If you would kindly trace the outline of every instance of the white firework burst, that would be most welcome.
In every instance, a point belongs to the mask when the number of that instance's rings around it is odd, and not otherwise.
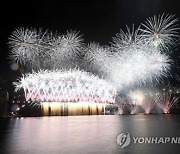
[[[161,79],[161,77],[165,76],[166,77],[167,76],[170,69],[170,60],[168,56],[159,52],[146,52],[142,49],[137,49],[132,51],[130,50],[128,51],[122,55],[121,53],[119,57],[118,58],[118,53],[116,57],[112,61],[112,62],[109,66],[109,70],[111,70],[110,74],[110,79],[114,84],[118,86],[118,89],[122,89],[125,87],[131,87],[135,85],[140,86],[149,82],[153,82],[153,81]]]
[[[109,78],[116,86],[117,84],[118,90],[123,89],[126,87],[131,87],[135,85],[140,86],[147,83],[155,81],[159,81],[162,77],[167,77],[169,72],[172,61],[168,55],[164,53],[151,42],[149,42],[149,36],[145,34],[146,28],[143,32],[142,28],[137,27],[139,28],[136,30],[134,30],[134,25],[131,31],[127,26],[127,32],[120,31],[120,33],[116,35],[117,36],[113,38],[114,43],[112,43],[112,49],[117,52],[111,58],[110,63],[106,66],[108,66]],[[169,42],[166,42],[165,46]]]
[[[23,87],[25,94],[26,100],[39,101],[47,101],[54,102],[52,101],[61,102],[76,102],[80,101],[97,102],[110,103],[114,103],[115,100],[116,90],[111,84],[106,81],[99,78],[89,73],[83,71],[77,70],[62,71],[58,70],[54,71],[40,70],[40,71],[36,73],[26,74],[15,83],[16,89],[17,90],[18,90]]]
[[[78,53],[82,50],[83,40],[81,36],[80,34],[79,36],[79,32],[74,31],[70,30],[72,31],[67,31],[67,34],[62,36],[62,38],[60,42],[61,46],[61,51],[67,52],[67,54],[71,54],[66,56],[72,56],[72,54],[80,54]],[[65,54],[64,54],[65,56],[67,55]]]
[[[113,49],[114,51],[123,53],[127,51],[130,47],[132,50],[132,47],[136,47],[138,45],[142,45],[142,38],[141,31],[139,31],[139,26],[136,30],[133,24],[132,28],[131,28],[127,26],[126,27],[126,31],[123,31],[121,28],[119,34],[118,32],[114,38],[113,36],[113,42],[111,43],[112,47],[112,51]]]
[[[110,80],[118,90],[122,90],[129,87],[130,88],[136,85],[136,86],[140,86],[147,83],[155,81],[159,81],[162,77],[167,77],[170,69],[171,64],[171,60],[168,55],[159,51],[153,46],[150,44],[142,44],[143,41],[138,41],[138,42],[133,40],[138,40],[133,38],[124,51],[118,51],[116,47],[116,52],[113,52],[108,50],[108,52],[102,48],[97,45],[93,44],[92,43],[90,47],[91,51],[87,52],[87,56],[92,65],[99,69],[100,70],[105,74],[106,79]],[[129,37],[129,33],[127,33],[127,38]],[[125,35],[125,33],[122,34]],[[111,48],[106,48],[109,49]]]
[[[168,50],[169,48],[169,46],[173,45],[178,37],[179,37],[178,30],[179,30],[178,23],[178,19],[173,17],[175,16],[173,15],[166,14],[168,15],[163,14],[161,15],[157,15],[159,16],[154,15],[154,17],[147,18],[146,22],[142,24],[142,28],[140,28],[140,31],[142,31],[143,35],[147,42],[149,42],[153,44],[158,48],[161,50]]]
[[[106,76],[108,72],[107,68],[110,62],[110,60],[109,62],[111,56],[113,56],[113,53],[111,52],[109,47],[105,46],[101,46],[97,43],[96,43],[92,42],[94,43],[89,43],[84,50],[85,50],[85,54],[84,59],[85,59],[85,63],[90,70],[98,70],[98,73],[102,75],[100,76]]]
[[[79,34],[79,32],[73,31],[67,32],[67,34],[57,36],[53,36],[52,33],[48,34],[46,30],[46,32],[38,31],[34,29],[29,29],[19,28],[21,29],[16,29],[12,34],[9,39],[9,43],[12,50],[11,51],[9,55],[10,59],[11,59],[21,64],[27,65],[31,62],[31,68],[33,69],[32,65],[38,63],[38,69],[44,69],[43,67],[45,67],[49,66],[49,67],[54,69],[58,67],[62,68],[61,67],[60,62],[62,65],[62,60],[67,60],[74,59],[79,52],[81,52],[82,47],[83,43],[83,40]]]
[[[171,63],[171,59],[167,55],[162,53],[158,51],[152,50],[155,48],[136,48],[136,49],[133,47],[123,53],[117,53],[119,52],[114,53],[109,56],[105,56],[105,55],[102,50],[99,50],[99,52],[94,52],[90,54],[88,54],[88,56],[92,61],[93,66],[99,70],[103,74],[105,78],[111,81],[118,90],[122,90],[129,87],[130,88],[133,86],[140,86],[147,83],[155,81],[159,81],[162,77],[167,77],[170,69]]]
[[[9,57],[10,59],[15,61],[21,64],[25,64],[30,63],[32,64],[33,59],[38,55],[38,53],[42,51],[42,49],[41,42],[43,38],[42,36],[44,35],[40,30],[39,33],[34,29],[30,29],[20,28],[12,32],[12,33],[9,39],[10,48],[12,49],[9,55]]]

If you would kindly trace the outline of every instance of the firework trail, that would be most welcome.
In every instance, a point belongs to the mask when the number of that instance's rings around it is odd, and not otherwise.
[[[118,114],[122,115],[123,113],[124,115],[124,109],[126,105],[126,99],[120,96],[116,96],[116,102],[115,100],[116,104],[116,105],[118,108]]]
[[[148,114],[150,113],[152,109],[155,104],[155,99],[152,93],[151,92],[147,93],[147,91],[144,95],[144,97],[141,103],[141,105],[147,115]]]
[[[158,105],[162,108],[164,114],[165,113],[169,113],[169,111],[174,104],[175,104],[179,97],[179,95],[175,92],[172,90],[171,86],[166,87],[168,88],[163,88],[160,92],[160,89],[156,94],[156,101]]]
[[[134,101],[127,101],[126,105],[128,106],[130,110],[130,114],[136,114],[138,106],[138,103]]]

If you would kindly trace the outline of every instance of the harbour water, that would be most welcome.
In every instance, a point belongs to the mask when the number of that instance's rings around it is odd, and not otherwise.
[[[79,116],[63,116],[41,117],[24,117],[18,118],[0,119],[0,154],[70,154],[116,154],[120,153],[127,154],[131,153],[136,154],[147,153],[145,154],[166,153],[171,153],[175,154],[180,152],[180,143],[154,143],[150,144],[144,143],[139,143],[135,144],[132,139],[133,136],[138,137],[180,137],[180,114],[151,114],[149,115],[139,114],[137,115],[101,115]],[[131,142],[128,146],[124,148],[120,148],[117,143],[117,136],[124,132],[129,132],[131,136]]]

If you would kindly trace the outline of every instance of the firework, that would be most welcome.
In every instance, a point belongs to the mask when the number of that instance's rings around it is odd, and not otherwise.
[[[42,38],[41,37],[41,33],[39,33],[34,29],[28,30],[30,29],[19,28],[21,29],[16,29],[16,30],[12,32],[12,34],[9,39],[10,39],[9,43],[12,50],[11,50],[9,58],[13,60],[22,65],[32,65],[33,61],[32,60],[42,51],[40,48],[41,46],[39,42],[41,42]],[[37,45],[39,44],[40,46]]]
[[[16,86],[16,90],[23,88],[25,93],[26,100],[38,101],[45,102],[78,102],[80,101],[91,102],[114,103],[114,99],[116,94],[116,90],[109,83],[104,80],[100,79],[97,77],[86,72],[80,71],[80,70],[58,71],[59,70],[54,71],[50,71],[44,70],[46,71],[40,71],[37,73],[28,74],[19,79],[19,82],[13,84],[17,85]]]
[[[111,57],[113,56],[111,52],[110,51],[109,47],[105,46],[101,46],[97,43],[89,43],[84,50],[85,50],[85,54],[84,58],[85,62],[84,62],[86,66],[85,65],[86,69],[87,69],[93,72],[93,71],[96,72],[102,76],[107,76],[107,75],[109,72],[108,68],[110,64]]]
[[[154,43],[149,43],[149,39],[145,38],[145,37],[138,26],[138,30],[134,30],[134,25],[131,31],[129,27],[127,27],[127,33],[122,30],[113,38],[113,42],[111,47],[102,47],[98,45],[94,44],[90,44],[87,50],[85,58],[87,62],[88,62],[94,67],[107,79],[110,80],[119,91],[126,88],[130,88],[134,86],[140,86],[147,83],[151,83],[155,81],[158,81],[164,77],[168,77],[168,76],[172,61],[166,53],[162,53],[157,47],[152,44]]]
[[[167,77],[170,69],[170,63],[171,61],[168,56],[159,52],[151,51],[152,52],[147,51],[146,53],[143,49],[138,49],[134,50],[130,50],[126,52],[122,55],[121,53],[119,56],[118,52],[116,55],[111,61],[108,66],[109,76],[109,80],[111,80],[117,87],[120,91],[126,87],[131,87],[135,85],[140,86],[149,82],[153,82],[153,81],[161,79],[163,76]]]
[[[45,100],[55,100],[55,95],[59,98],[67,92],[62,94],[63,89],[69,93],[73,93],[72,97],[76,97],[72,91],[61,87],[66,87],[66,80],[61,80],[60,77],[64,74],[69,75],[71,71],[59,72],[54,70],[64,69],[65,70],[77,68],[84,67],[84,70],[91,72],[100,77],[106,82],[110,83],[112,87],[120,92],[125,89],[131,88],[135,86],[141,86],[148,83],[152,83],[155,81],[159,82],[164,77],[168,77],[172,62],[171,58],[167,53],[163,51],[173,45],[178,35],[177,19],[174,19],[174,16],[163,14],[152,18],[148,18],[146,22],[136,29],[133,24],[132,28],[127,27],[126,31],[121,30],[113,39],[111,46],[101,46],[97,43],[90,43],[84,47],[83,41],[78,32],[74,31],[67,32],[67,34],[61,35],[53,35],[52,33],[37,31],[34,29],[23,29],[25,28],[16,29],[12,34],[9,42],[11,49],[10,58],[17,62],[39,73],[33,73],[22,77],[16,87],[23,87],[26,93],[26,98]],[[85,91],[85,88],[80,83],[76,83]],[[95,77],[90,75],[92,78],[92,83],[96,83],[94,81]],[[42,69],[50,71],[38,71]],[[72,75],[74,80],[76,81],[74,75]],[[58,86],[53,87],[53,83]],[[89,92],[88,93],[88,97],[90,97]],[[80,91],[77,87],[76,90]],[[75,71],[74,74],[78,74]],[[96,80],[99,82],[99,78]],[[39,84],[35,84],[36,81]],[[87,91],[91,91],[89,88]],[[80,96],[78,93],[78,99]]]
[[[136,49],[137,45],[143,46],[142,45],[142,41],[143,41],[142,37],[141,32],[139,29],[139,26],[136,30],[133,24],[132,28],[131,28],[127,26],[126,27],[126,31],[123,31],[121,28],[119,34],[118,32],[114,38],[113,36],[113,42],[111,43],[112,47],[112,50],[116,51],[114,52],[124,53],[130,49],[134,48],[135,47]]]
[[[130,114],[136,114],[138,106],[138,103],[134,101],[129,101],[125,104],[129,107],[130,111]]]
[[[147,42],[152,44],[161,50],[168,50],[169,46],[174,44],[175,43],[177,38],[179,37],[178,32],[179,28],[177,23],[178,21],[178,19],[173,17],[175,16],[173,15],[166,14],[168,15],[163,14],[161,15],[156,16],[148,18],[147,18],[146,22],[142,24],[142,28],[140,28],[140,31],[142,31],[144,38]]]
[[[169,113],[169,111],[174,104],[175,104],[179,97],[179,95],[178,95],[169,87],[165,89],[164,87],[162,91],[158,91],[156,94],[156,101],[158,105],[162,108],[164,114],[165,113]]]
[[[126,103],[127,107],[128,106],[130,110],[130,114],[136,114],[138,107],[141,103],[143,99],[143,96],[141,91],[130,91],[128,95],[127,94]]]
[[[148,114],[152,111],[151,110],[153,107],[155,103],[154,96],[153,97],[152,93],[146,94],[148,93],[144,94],[144,98],[141,104],[141,105],[143,108],[146,114]]]
[[[118,114],[122,115],[123,113],[124,115],[124,109],[126,105],[126,100],[120,97],[116,97],[116,104],[118,108]]]
[[[82,49],[83,41],[81,37],[78,32],[74,31],[67,32],[67,34],[63,35],[58,35],[53,36],[52,33],[48,34],[47,31],[43,32],[40,30],[38,31],[34,29],[28,29],[20,28],[15,30],[12,34],[9,39],[10,40],[9,42],[11,50],[9,57],[14,61],[21,64],[22,65],[26,65],[30,68],[34,70],[45,69],[62,69],[63,66],[66,60],[70,60],[71,58],[72,63],[71,62],[72,65],[74,61],[72,61],[77,56],[81,50]]]
[[[137,30],[134,30],[134,25],[131,31],[127,26],[127,32],[120,31],[120,33],[116,35],[117,36],[113,38],[112,48],[116,53],[111,62],[112,65],[109,65],[109,70],[112,70],[110,78],[111,78],[113,82],[117,85],[119,85],[119,89],[123,89],[123,88],[128,86],[131,87],[134,85],[136,85],[140,86],[149,82],[158,81],[163,77],[167,77],[170,69],[172,59],[171,61],[170,57],[166,54],[161,52],[157,47],[152,44],[154,43],[149,43],[149,41],[148,36],[143,35],[142,29],[138,28]]]

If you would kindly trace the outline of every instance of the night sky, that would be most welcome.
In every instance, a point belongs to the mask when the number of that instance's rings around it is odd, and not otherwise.
[[[112,41],[112,37],[119,32],[120,28],[124,30],[126,25],[131,26],[133,23],[137,27],[140,23],[145,21],[146,18],[155,15],[164,13],[175,14],[178,19],[180,16],[180,7],[178,1],[168,0],[102,0],[98,0],[80,1],[76,0],[72,1],[66,0],[48,1],[44,1],[39,2],[27,1],[20,2],[14,1],[15,2],[7,1],[6,0],[6,4],[1,4],[0,15],[1,24],[0,35],[0,50],[1,54],[0,59],[0,87],[9,90],[13,90],[12,86],[12,82],[15,81],[20,74],[19,71],[14,71],[9,68],[10,62],[7,58],[9,49],[8,42],[8,38],[13,30],[20,27],[25,27],[34,28],[46,30],[47,29],[53,32],[66,33],[66,31],[70,29],[80,31],[80,35],[81,33],[86,43],[94,41],[98,42],[102,45],[108,45]],[[178,62],[179,53],[177,48],[174,53],[174,57],[176,57],[176,62]]]

